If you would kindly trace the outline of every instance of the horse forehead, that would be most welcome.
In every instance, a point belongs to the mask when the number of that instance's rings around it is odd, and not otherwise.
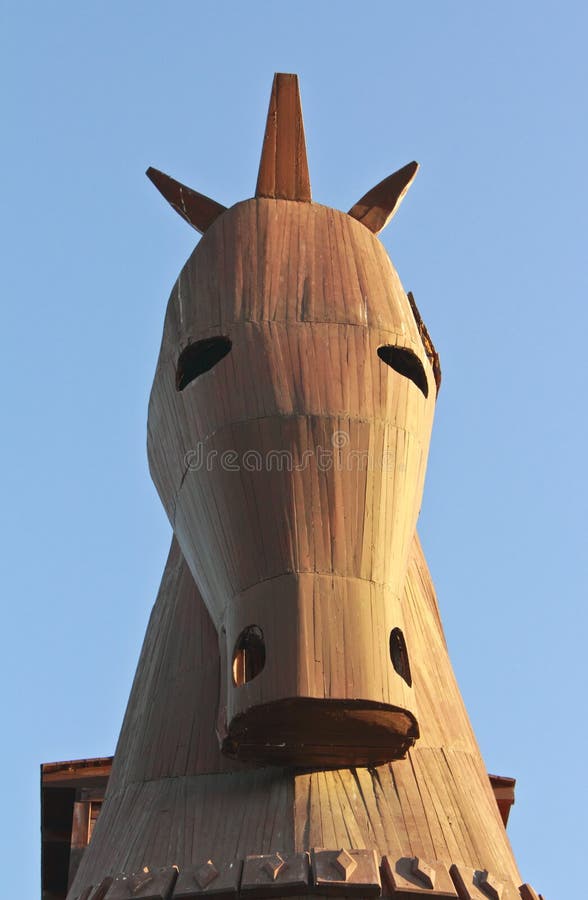
[[[238,204],[221,215],[204,235],[184,267],[171,294],[166,320],[164,342],[177,345],[220,329],[226,331],[234,324],[246,322],[327,323],[372,327],[401,334],[418,342],[418,330],[402,284],[381,242],[362,224],[343,212],[313,203],[256,198]]]

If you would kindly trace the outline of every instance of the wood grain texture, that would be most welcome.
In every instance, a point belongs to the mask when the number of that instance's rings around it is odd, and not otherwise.
[[[172,543],[159,593],[150,618],[115,756],[109,784],[111,790],[117,792],[122,784],[191,775],[240,770],[239,766],[221,754],[215,731],[219,686],[219,660],[218,637],[179,549],[176,539]]]
[[[311,198],[311,192],[301,105],[297,75],[278,73],[274,76],[255,197],[266,197],[309,202]]]
[[[119,742],[104,807],[69,894],[71,900],[89,884],[97,884],[108,875],[168,865],[193,866],[212,856],[219,862],[261,853],[309,851],[313,847],[342,847],[374,849],[379,856],[416,857],[489,870],[512,887],[521,881],[482,760],[449,662],[434,590],[419,541],[414,535],[403,594],[407,640],[412,649],[418,639],[423,653],[413,655],[413,678],[421,722],[421,737],[405,759],[371,768],[359,767],[303,772],[287,767],[258,767],[233,761],[221,755],[213,729],[219,685],[219,655],[215,630],[175,541],[149,625]]]
[[[410,885],[411,872],[439,873],[446,886],[437,896],[460,896],[519,895],[520,878],[490,783],[451,667],[434,590],[416,532],[440,371],[438,356],[419,313],[375,235],[395,211],[417,169],[413,163],[373,189],[347,214],[312,203],[297,78],[279,74],[274,81],[255,199],[234,206],[211,219],[171,293],[149,407],[148,450],[150,470],[175,536],[141,655],[102,812],[70,890],[69,900],[87,894],[90,885],[127,886],[141,871],[178,868],[179,897],[193,895],[194,871],[217,872],[218,887],[234,899],[266,871],[258,857],[295,854],[310,862],[315,881],[300,898],[324,889],[346,897],[379,893],[381,866]],[[281,886],[263,883],[264,895],[280,898]],[[192,219],[203,225],[199,199]],[[177,202],[177,183],[164,185]],[[186,214],[184,194],[176,204]]]
[[[261,198],[236,205],[211,226],[186,265],[170,299],[149,411],[148,448],[151,472],[187,562],[218,631],[227,637],[224,657],[228,736],[244,724],[255,731],[262,706],[278,734],[285,714],[276,704],[301,696],[347,703],[350,751],[347,759],[327,717],[313,716],[317,754],[296,759],[289,741],[284,759],[291,763],[380,763],[383,739],[391,757],[402,755],[419,732],[413,691],[390,665],[389,633],[402,628],[401,594],[422,493],[434,407],[434,390],[426,398],[413,381],[384,364],[377,353],[381,346],[401,347],[416,358],[431,385],[433,373],[408,299],[380,242],[352,217],[324,207]],[[233,650],[241,629],[254,625],[265,630],[267,666],[250,685],[235,687],[230,674]],[[179,355],[186,347],[217,335],[232,348],[215,366],[178,392],[176,371]],[[351,735],[357,705],[363,703],[362,722],[369,732],[372,709],[373,749],[358,757],[357,741]],[[260,735],[257,750],[239,741],[226,744],[231,753],[266,753],[275,762],[275,740]],[[322,748],[332,742],[340,748],[328,758]],[[385,724],[376,703],[389,707]],[[285,664],[284,648],[297,648]],[[251,722],[242,720],[251,708]]]
[[[176,212],[198,232],[202,233],[225,211],[225,207],[208,197],[184,185],[157,169],[151,167],[147,169],[146,174]]]
[[[419,167],[418,163],[413,161],[386,178],[368,192],[350,209],[348,214],[359,221],[373,233],[378,234],[389,222],[395,214],[415,177]]]

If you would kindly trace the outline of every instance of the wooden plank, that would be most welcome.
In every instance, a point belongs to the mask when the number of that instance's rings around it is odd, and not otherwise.
[[[41,768],[41,781],[43,786],[68,787],[82,788],[95,786],[100,787],[106,784],[112,769],[112,757],[77,760],[43,764]]]
[[[274,76],[255,197],[266,197],[311,202],[311,193],[301,106],[297,75],[278,73]]]
[[[515,779],[502,776],[496,776],[489,774],[489,779],[500,813],[504,826],[507,827],[510,811],[515,802]]]

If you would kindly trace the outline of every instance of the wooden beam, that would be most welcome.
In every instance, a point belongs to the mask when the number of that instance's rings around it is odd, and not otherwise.
[[[226,207],[206,196],[184,185],[162,172],[150,166],[146,172],[147,176],[179,215],[201,234],[225,211]]]
[[[274,76],[255,197],[264,197],[311,202],[311,192],[298,81],[297,75],[278,73]]]
[[[419,167],[418,163],[413,161],[383,180],[362,197],[349,211],[349,215],[357,219],[375,234],[379,233],[388,223],[395,214],[416,175]]]
[[[515,779],[502,776],[488,775],[490,782],[505,828],[507,826],[510,810],[515,801]]]
[[[42,764],[41,769],[42,786],[53,787],[88,787],[105,785],[110,775],[112,767],[112,757],[60,762]]]

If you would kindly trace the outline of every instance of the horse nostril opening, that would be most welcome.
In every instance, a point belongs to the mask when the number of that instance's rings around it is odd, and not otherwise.
[[[241,686],[255,678],[264,669],[266,656],[264,639],[262,630],[257,625],[251,625],[244,629],[237,640],[233,653],[232,666],[233,681],[236,686]]]
[[[389,644],[390,657],[395,670],[404,680],[410,688],[412,681],[407,648],[403,633],[400,628],[395,627],[390,633]]]
[[[233,343],[228,337],[220,336],[203,339],[191,344],[183,350],[179,357],[176,372],[176,389],[181,392],[195,379],[212,368],[230,352]]]

